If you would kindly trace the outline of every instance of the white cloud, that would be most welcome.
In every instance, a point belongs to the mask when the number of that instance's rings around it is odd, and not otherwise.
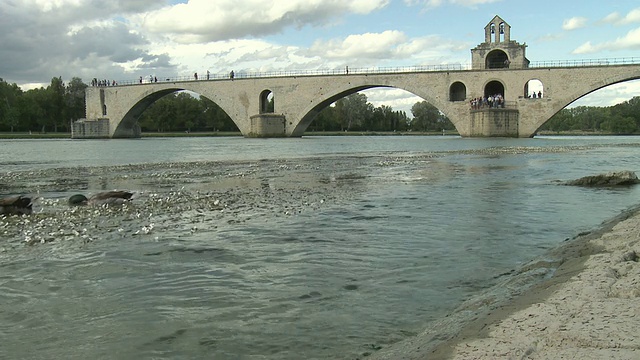
[[[405,4],[412,6],[422,6],[426,9],[430,9],[442,6],[448,3],[449,4],[458,5],[466,7],[475,8],[479,5],[489,4],[503,1],[501,0],[404,0]]]
[[[586,106],[593,106],[606,107],[615,105],[628,100],[640,94],[640,80],[634,80],[608,86],[602,89],[598,90],[579,99],[572,103],[569,107]]]
[[[583,17],[572,17],[572,18],[564,20],[563,22],[562,29],[570,31],[570,30],[574,30],[585,27],[587,22],[587,19]]]
[[[611,13],[602,19],[601,22],[610,24],[619,25],[626,25],[640,22],[640,7],[632,10],[623,17],[617,12]]]
[[[388,62],[400,63],[408,65],[425,64],[432,65],[437,64],[467,62],[468,58],[460,59],[460,55],[469,50],[469,44],[449,39],[444,39],[438,36],[429,36],[409,38],[403,32],[391,30],[378,33],[353,34],[342,39],[318,40],[307,50],[301,49],[299,53],[308,56],[317,56],[339,65],[353,64],[385,66]]]
[[[602,23],[609,23],[613,24],[617,23],[620,19],[621,17],[619,13],[617,12],[613,12],[608,15],[601,20]]]
[[[481,5],[494,3],[502,1],[503,0],[449,0],[450,3],[455,4],[461,5],[469,7],[476,7],[477,5]]]
[[[600,50],[589,41],[587,41],[587,42],[579,46],[579,47],[572,51],[572,54],[585,54],[592,53],[600,51]]]
[[[591,42],[586,42],[571,52],[574,54],[583,54],[594,53],[604,51],[610,51],[629,50],[640,49],[640,27],[630,31],[623,37],[620,37],[613,41],[593,45]]]
[[[366,14],[384,8],[391,0],[360,0],[354,1],[332,0],[292,0],[273,2],[266,2],[262,0],[246,0],[241,2],[234,0],[191,0],[188,2],[167,7],[148,13],[144,18],[143,27],[151,32],[170,36],[174,41],[182,43],[202,43],[236,38],[257,37],[278,33],[291,26],[297,27],[325,24],[334,19],[349,13]]]
[[[33,3],[44,12],[48,12],[67,6],[75,6],[77,7],[81,5],[82,0],[22,0],[26,3]]]
[[[622,25],[640,22],[640,8],[636,8],[636,9],[631,10],[624,18],[620,19],[618,23]]]
[[[388,30],[381,33],[369,33],[353,35],[349,35],[343,40],[337,39],[326,41],[318,40],[310,48],[311,53],[319,54],[322,53],[326,58],[333,59],[350,59],[362,57],[373,58],[383,58],[392,57],[394,52],[394,48],[406,41],[406,35],[399,31]]]

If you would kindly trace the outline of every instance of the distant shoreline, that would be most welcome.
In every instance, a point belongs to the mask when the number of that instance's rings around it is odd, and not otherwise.
[[[445,135],[450,136],[460,136],[455,130],[444,131],[446,132],[416,132],[408,131],[404,132],[382,131],[306,131],[303,136],[441,136]],[[241,132],[143,132],[141,138],[171,137],[225,137],[242,136]],[[72,135],[68,132],[53,132],[41,133],[35,132],[31,133],[27,132],[0,132],[0,139],[70,139]],[[618,136],[617,134],[602,132],[576,131],[565,131],[561,132],[545,131],[540,131],[536,135],[549,136]],[[640,134],[627,134],[622,136],[635,136]]]
[[[443,132],[395,132],[391,131],[387,132],[371,131],[319,131],[321,132],[306,131],[303,136],[442,136]],[[177,137],[240,137],[243,135],[239,132],[143,132],[140,137],[144,138]],[[12,133],[4,132],[0,132],[0,139],[42,139],[71,138],[70,132],[46,133],[40,133],[16,132]],[[452,136],[458,136],[457,131],[445,131],[445,135]]]

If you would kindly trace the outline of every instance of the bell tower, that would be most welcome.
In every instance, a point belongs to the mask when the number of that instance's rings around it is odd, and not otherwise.
[[[526,44],[521,44],[510,39],[511,26],[497,15],[484,27],[485,35],[485,41],[471,50],[472,56],[472,70],[515,68],[520,69],[528,67],[530,62],[526,57]]]

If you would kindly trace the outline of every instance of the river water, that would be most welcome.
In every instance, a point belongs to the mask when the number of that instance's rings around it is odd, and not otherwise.
[[[640,138],[628,137],[557,137],[526,139],[468,139],[445,137],[305,137],[297,139],[192,138],[148,138],[132,140],[0,140],[0,193],[37,196],[34,215],[0,218],[0,359],[358,359],[437,324],[464,303],[506,282],[515,292],[548,275],[552,268],[536,272],[528,281],[508,282],[515,269],[548,256],[548,251],[579,233],[590,230],[638,202],[640,188],[598,189],[563,186],[562,181],[614,170],[639,170]],[[137,198],[123,206],[70,208],[65,200],[74,193],[90,194],[111,189],[135,190]]]

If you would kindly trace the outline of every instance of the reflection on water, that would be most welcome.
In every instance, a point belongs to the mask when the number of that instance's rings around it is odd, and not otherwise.
[[[2,142],[7,151],[0,154],[0,188],[3,192],[37,194],[36,213],[28,218],[0,218],[0,333],[2,358],[194,358],[243,359],[356,358],[421,331],[465,301],[505,278],[517,267],[541,255],[567,238],[594,227],[637,201],[638,189],[590,189],[562,186],[558,182],[610,170],[635,169],[640,152],[634,138],[462,139],[449,137],[341,137],[289,139],[193,138],[96,141],[38,140]],[[90,193],[113,188],[136,190],[139,196],[129,205],[112,208],[68,208],[65,199],[75,192]]]

